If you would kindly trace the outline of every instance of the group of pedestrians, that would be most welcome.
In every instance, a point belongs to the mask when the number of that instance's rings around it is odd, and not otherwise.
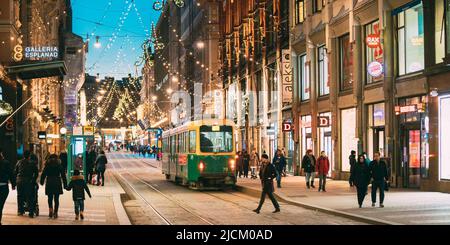
[[[389,174],[388,167],[385,161],[381,159],[379,151],[374,153],[374,160],[369,163],[367,161],[368,159],[364,153],[358,156],[358,160],[356,162],[356,151],[351,151],[350,161],[351,167],[350,186],[356,186],[358,203],[360,208],[362,207],[365,197],[368,192],[368,185],[371,184],[371,195],[372,207],[376,207],[377,195],[377,191],[379,191],[379,207],[383,208],[385,204],[383,204],[385,195],[384,192],[387,188],[389,184]]]
[[[3,152],[0,148],[0,225],[4,206],[9,193],[9,183],[13,190],[17,189],[17,214],[22,217],[27,211],[30,218],[34,218],[38,213],[38,192],[39,164],[37,156],[29,151],[25,151],[21,160],[19,160],[15,166],[8,161],[3,154]],[[45,185],[45,194],[48,198],[49,218],[58,219],[59,199],[65,190],[72,191],[72,197],[74,204],[75,220],[84,219],[84,208],[85,192],[91,197],[90,191],[86,181],[81,173],[82,170],[75,164],[73,174],[68,184],[66,179],[67,163],[67,153],[61,153],[60,156],[54,154],[50,154],[40,175],[39,185]],[[89,164],[94,165],[98,175],[98,180],[102,179],[102,185],[104,185],[104,174],[106,167],[107,159],[103,150],[99,155],[92,158],[94,154],[88,153],[87,171],[90,172]],[[92,178],[92,173],[88,175]]]

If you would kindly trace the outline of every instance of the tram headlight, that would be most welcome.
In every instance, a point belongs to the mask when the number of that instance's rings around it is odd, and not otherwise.
[[[234,159],[230,159],[229,162],[229,166],[233,171],[235,168],[235,160]]]
[[[205,166],[204,162],[200,161],[198,166],[201,173],[205,168]]]

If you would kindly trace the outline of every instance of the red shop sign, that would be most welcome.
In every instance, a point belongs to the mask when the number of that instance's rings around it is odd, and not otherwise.
[[[378,48],[380,45],[380,38],[379,34],[369,34],[366,38],[366,43],[369,48]]]

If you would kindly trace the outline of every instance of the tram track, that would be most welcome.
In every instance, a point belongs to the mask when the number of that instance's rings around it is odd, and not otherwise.
[[[229,200],[223,197],[221,197],[208,191],[199,191],[199,193],[205,194],[219,200],[233,205],[238,207],[242,209],[245,209],[251,211],[253,210],[232,200]],[[253,201],[253,197],[245,194],[239,195],[238,194],[227,191],[219,191],[219,193],[237,197],[242,199],[251,200]],[[150,164],[143,162],[138,159],[133,159],[134,162],[135,160],[135,164],[148,165],[152,166],[153,168],[157,168],[156,167]],[[278,220],[287,222],[283,220],[270,215],[261,215],[269,218]],[[148,187],[154,188],[154,186],[153,186],[147,182],[148,181],[143,180]],[[294,225],[294,223],[288,222],[287,223],[287,224]],[[161,194],[166,195],[161,192]]]
[[[204,223],[210,225],[215,225],[212,222],[204,218],[195,212],[185,207],[186,205],[179,201],[172,198],[165,194],[150,183],[133,173],[128,170],[128,169],[120,167],[120,170],[125,171],[127,175],[132,177],[142,184],[146,186],[155,193],[159,195],[168,200],[177,207],[180,208],[186,212],[200,220]],[[120,176],[120,177],[141,200],[148,206],[149,206],[152,211],[167,225],[174,225],[175,221],[172,221],[163,214],[164,212],[157,208],[144,197],[123,174],[119,172],[115,164],[115,158],[112,164],[116,174]],[[136,159],[131,160],[136,162],[140,165],[140,162]],[[121,166],[119,162],[117,163]]]

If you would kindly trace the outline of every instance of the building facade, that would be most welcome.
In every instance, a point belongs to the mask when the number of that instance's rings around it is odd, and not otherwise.
[[[60,129],[64,126],[65,108],[64,102],[65,94],[70,88],[66,86],[64,77],[67,73],[66,63],[70,61],[72,53],[83,56],[84,51],[82,42],[77,46],[67,41],[72,29],[72,16],[70,0],[61,0],[49,1],[39,0],[27,1],[7,0],[0,3],[0,27],[2,49],[0,61],[3,68],[1,90],[5,87],[8,92],[5,98],[12,107],[16,111],[0,118],[2,124],[8,118],[8,132],[0,130],[0,136],[2,140],[6,135],[5,146],[9,158],[14,161],[23,154],[23,150],[32,150],[41,160],[50,153],[58,153],[65,148],[64,141],[60,134]],[[47,137],[43,139],[38,139],[38,132],[46,132]],[[71,67],[71,75],[84,67]],[[8,82],[8,86],[3,85],[4,81]]]
[[[269,1],[257,0],[233,1],[222,1],[221,12],[221,34],[220,55],[221,67],[220,74],[223,84],[225,106],[224,111],[225,117],[233,119],[237,125],[236,144],[237,149],[250,151],[254,149],[258,152],[266,152],[272,158],[275,150],[284,148],[288,162],[287,171],[294,174],[294,141],[292,132],[283,132],[282,127],[284,122],[292,124],[292,92],[292,83],[289,87],[290,76],[288,71],[284,69],[283,62],[289,61],[289,55],[284,56],[289,49],[289,8],[288,1],[273,0]]]
[[[350,1],[295,0],[290,2],[291,35],[290,40],[294,71],[294,119],[296,128],[295,149],[297,164],[308,148],[317,155],[324,150],[331,159],[331,168],[329,176],[336,179],[348,179],[350,168],[348,157],[353,149],[359,153],[366,152],[372,160],[374,152],[379,152],[390,163],[391,181],[395,187],[414,188],[450,192],[448,156],[445,151],[447,120],[442,120],[448,110],[448,95],[450,84],[443,81],[449,78],[447,63],[448,55],[448,1],[414,1],[370,0]]]

